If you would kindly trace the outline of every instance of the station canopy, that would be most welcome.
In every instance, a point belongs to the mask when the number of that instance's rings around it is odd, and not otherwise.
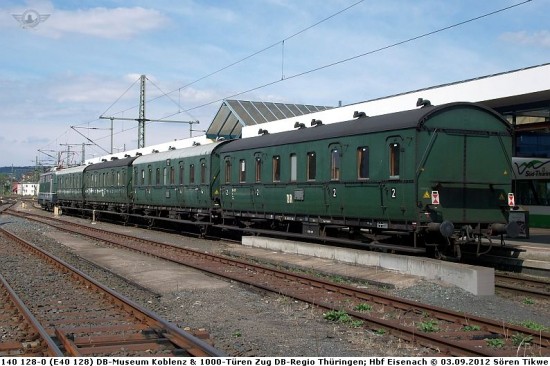
[[[242,127],[247,126],[260,125],[264,123],[282,119],[300,116],[311,113],[318,112],[333,108],[328,106],[320,106],[297,104],[292,104],[236,100],[224,100],[221,106],[207,131],[207,137],[211,139],[232,139],[241,137]]]

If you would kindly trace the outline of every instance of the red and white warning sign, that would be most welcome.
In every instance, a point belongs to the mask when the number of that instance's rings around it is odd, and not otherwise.
[[[514,193],[508,193],[508,206],[512,207],[515,206],[515,198]]]
[[[434,205],[438,205],[440,204],[440,200],[439,193],[438,191],[432,191],[431,200],[432,198],[432,204]]]

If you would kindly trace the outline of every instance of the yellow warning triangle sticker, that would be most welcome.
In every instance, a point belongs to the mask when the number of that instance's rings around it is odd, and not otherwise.
[[[506,175],[508,175],[508,173],[506,169],[503,174]]]
[[[505,196],[501,193],[499,197],[499,200],[505,200]]]
[[[431,198],[430,193],[427,191],[426,191],[423,196],[424,199],[428,199]]]
[[[214,193],[215,195],[219,194],[219,191],[216,189]]]

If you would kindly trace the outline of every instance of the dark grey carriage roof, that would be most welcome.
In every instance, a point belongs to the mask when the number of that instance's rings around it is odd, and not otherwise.
[[[95,164],[94,164],[87,166],[85,170],[86,172],[108,168],[115,168],[119,167],[130,166],[132,163],[137,157],[128,157],[130,158],[118,159],[112,160]]]
[[[494,115],[502,121],[510,129],[507,121],[501,116],[491,109],[485,107],[480,104],[464,102],[458,102],[435,106],[428,106],[412,110],[397,112],[378,116],[368,117],[364,117],[353,120],[337,123],[306,128],[231,141],[231,142],[223,146],[218,150],[220,153],[265,147],[319,140],[330,138],[376,132],[417,128],[421,128],[424,122],[434,115],[453,108],[466,106],[483,110],[488,112]]]

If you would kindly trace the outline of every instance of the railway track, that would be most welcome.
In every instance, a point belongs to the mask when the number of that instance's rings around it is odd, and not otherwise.
[[[8,338],[1,341],[0,349],[9,354],[59,356],[60,349],[64,356],[183,356],[192,357],[225,355],[204,340],[171,324],[119,294],[95,281],[90,277],[28,242],[0,228],[0,253],[2,253],[5,281],[3,278],[4,304],[16,304],[18,311],[10,310],[17,320],[23,316],[28,327],[15,327]],[[21,333],[20,328],[28,329]]]
[[[538,278],[522,276],[508,273],[495,273],[495,287],[498,289],[519,294],[528,297],[536,297],[546,299],[550,299],[550,280],[543,278]]]
[[[84,225],[75,226],[65,221],[38,216],[32,218],[65,231],[74,232],[124,248],[152,255],[204,271],[313,304],[326,310],[326,316],[343,317],[348,316],[359,324],[378,332],[388,332],[400,338],[429,347],[445,355],[462,356],[516,356],[521,350],[521,354],[550,356],[550,334],[546,332],[538,332],[522,327],[408,301],[373,291],[356,288],[286,271],[253,264],[239,260],[200,252],[163,243],[155,242],[116,233],[111,233]],[[30,216],[18,214],[23,217],[30,218]]]
[[[0,344],[0,357],[17,355],[23,357],[43,357],[47,356],[52,357],[59,357],[64,355],[55,342],[32,314],[29,308],[24,304],[4,278],[0,274],[0,298],[1,310],[0,321],[2,324],[3,333],[8,335],[3,337],[3,340]],[[4,339],[11,339],[6,342]]]

